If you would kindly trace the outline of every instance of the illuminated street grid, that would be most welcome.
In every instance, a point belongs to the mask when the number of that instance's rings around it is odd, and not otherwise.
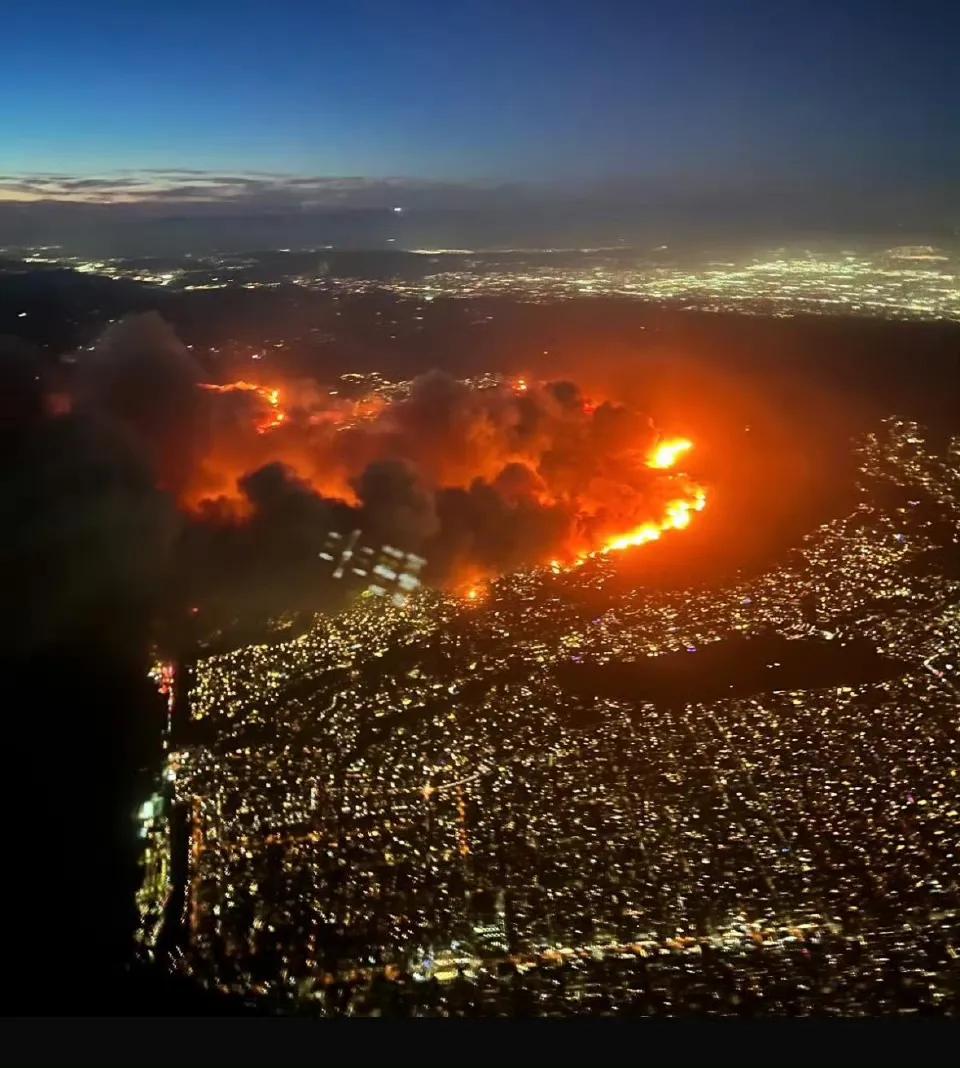
[[[727,263],[692,269],[670,267],[603,265],[570,268],[542,266],[513,270],[481,269],[438,272],[417,283],[354,283],[350,289],[386,288],[400,295],[420,298],[501,296],[541,303],[591,296],[631,298],[704,311],[790,316],[798,314],[852,314],[904,318],[960,320],[960,278],[954,269],[938,263],[886,260],[855,255],[766,258],[746,265]]]
[[[891,419],[860,448],[862,481],[859,507],[811,533],[785,566],[722,590],[628,591],[596,614],[577,608],[586,590],[601,594],[617,565],[607,557],[559,574],[545,568],[501,578],[473,603],[426,591],[397,608],[368,598],[289,643],[245,648],[199,662],[190,699],[193,716],[210,740],[169,754],[175,804],[187,815],[189,868],[179,968],[216,989],[275,996],[329,1014],[821,1013],[956,1012],[958,1007],[958,668],[960,582],[933,562],[960,536],[960,440],[938,455],[915,425]],[[689,649],[691,662],[707,643],[772,631],[785,638],[815,640],[833,650],[862,639],[901,666],[886,681],[762,692],[754,696],[672,704],[577,698],[561,683],[557,668],[578,661],[600,667]]]
[[[192,256],[179,266],[150,267],[150,260],[88,259],[45,248],[22,250],[0,249],[0,254],[21,258],[25,268],[52,266],[183,290],[274,289],[286,284],[344,295],[380,291],[414,299],[500,297],[540,303],[593,296],[634,299],[687,309],[760,315],[839,314],[960,321],[960,276],[955,257],[928,246],[905,246],[876,254],[854,251],[835,253],[779,250],[746,260],[703,262],[690,266],[653,261],[639,254],[625,259],[623,249],[606,256],[603,250],[503,250],[500,254],[465,250],[413,250],[408,255],[424,262],[427,269],[420,278],[371,279],[338,277],[330,271],[327,249],[296,250],[297,261],[315,252],[315,269],[273,267],[271,276],[263,279],[261,258],[255,253],[236,256]]]

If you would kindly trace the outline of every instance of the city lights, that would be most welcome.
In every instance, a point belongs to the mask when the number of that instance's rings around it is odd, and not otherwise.
[[[454,1011],[458,976],[469,976],[485,1013],[505,994],[498,969],[507,962],[522,976],[538,1013],[567,1015],[602,988],[613,1006],[671,1011],[648,992],[650,975],[684,1011],[710,996],[722,1015],[764,990],[769,1011],[815,1012],[822,994],[800,978],[811,960],[844,1013],[877,1012],[903,991],[888,986],[883,961],[894,956],[903,975],[926,975],[914,992],[931,1009],[942,1002],[957,901],[955,719],[959,583],[917,566],[943,523],[960,523],[960,444],[938,455],[915,425],[892,419],[859,446],[862,491],[854,511],[811,532],[794,562],[720,589],[623,590],[588,616],[574,609],[580,595],[602,596],[617,565],[603,552],[570,569],[555,561],[450,595],[420,589],[402,605],[365,600],[289,642],[243,648],[196,663],[189,698],[192,720],[206,725],[211,740],[171,751],[173,809],[153,805],[147,815],[151,858],[167,847],[169,811],[180,812],[189,829],[184,972],[246,996],[265,991],[322,1009],[333,977],[348,985],[353,1013],[369,1012],[375,975],[439,981],[438,1004],[425,1015]],[[772,681],[726,698],[581,696],[572,679],[637,671],[678,653],[695,662],[737,641],[762,658],[748,671]],[[150,863],[140,901],[151,940],[169,890],[169,859]],[[815,680],[819,658],[853,674],[807,687],[775,682],[798,654]],[[848,652],[862,647],[878,660],[865,676],[841,667]],[[677,528],[706,500],[702,493],[667,510]],[[321,962],[323,931],[342,931],[340,958]],[[651,528],[629,536],[637,545],[656,535]],[[784,651],[761,653],[771,633]]]

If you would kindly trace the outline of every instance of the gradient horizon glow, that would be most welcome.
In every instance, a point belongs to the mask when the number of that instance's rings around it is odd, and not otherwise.
[[[270,5],[214,0],[147,5],[94,1],[9,9],[2,18],[8,49],[0,79],[9,106],[0,118],[0,200],[32,200],[51,195],[37,180],[52,174],[78,184],[54,193],[57,199],[98,199],[93,179],[188,168],[220,175],[399,176],[453,184],[556,183],[574,188],[632,179],[710,190],[774,183],[881,183],[900,188],[945,184],[960,177],[954,44],[960,23],[957,6],[944,3],[779,2],[521,3],[314,3],[291,0]]]

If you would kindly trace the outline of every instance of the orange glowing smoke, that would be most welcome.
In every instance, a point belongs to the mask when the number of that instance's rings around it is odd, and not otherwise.
[[[280,393],[279,389],[239,380],[235,382],[223,384],[200,383],[200,388],[208,391],[220,393],[243,392],[250,392],[254,393],[266,402],[270,410],[265,418],[257,422],[255,426],[256,432],[262,434],[280,426],[286,420],[286,414],[280,407]]]
[[[448,588],[478,607],[486,598],[486,581],[503,570],[537,561],[506,549],[499,565],[488,549],[496,540],[471,517],[484,507],[482,493],[503,512],[499,524],[528,523],[528,529],[551,509],[567,521],[548,545],[549,535],[540,539],[540,559],[556,573],[589,559],[657,541],[665,532],[685,530],[706,504],[706,493],[676,467],[694,446],[686,437],[655,438],[649,422],[625,406],[576,394],[572,404],[545,384],[522,377],[511,378],[498,390],[466,391],[465,384],[428,375],[413,383],[409,398],[395,399],[376,392],[351,400],[297,380],[277,387],[241,380],[222,384],[202,383],[201,388],[213,394],[248,393],[256,402],[241,423],[212,421],[216,429],[194,479],[181,494],[181,504],[193,511],[212,501],[238,521],[249,517],[251,505],[238,485],[243,476],[270,463],[281,463],[318,494],[357,509],[361,504],[356,482],[370,464],[398,457],[411,464],[422,484],[417,491],[430,502],[430,494],[460,489],[473,496],[468,511],[465,497],[447,497],[446,506],[454,510],[453,537],[459,537],[458,520],[475,540],[449,568]],[[537,554],[537,536],[531,536],[525,552]]]
[[[665,532],[686,529],[690,524],[694,513],[702,511],[706,506],[707,500],[706,491],[701,487],[696,487],[686,496],[678,497],[668,501],[659,520],[645,522],[627,532],[608,538],[598,549],[581,551],[575,560],[566,564],[555,558],[549,560],[548,566],[556,574],[570,567],[577,567],[592,558],[641,546],[660,539]],[[667,469],[673,466],[680,455],[693,448],[693,443],[686,439],[672,439],[659,443],[648,455],[647,466],[660,469]],[[476,603],[483,598],[483,586],[473,583],[460,588],[460,595],[468,602]]]
[[[179,494],[179,503],[185,510],[196,513],[211,505],[240,522],[250,515],[249,501],[238,484],[247,475],[271,463],[282,463],[320,494],[352,504],[357,502],[349,481],[350,472],[331,460],[330,441],[335,432],[352,418],[348,406],[341,402],[318,404],[316,383],[288,382],[279,385],[258,383],[242,379],[221,384],[204,382],[197,385],[215,401],[239,394],[250,401],[239,412],[239,418],[219,416],[215,405],[209,409],[210,418],[203,452]]]
[[[698,487],[689,496],[677,498],[668,502],[660,520],[647,522],[626,533],[611,538],[600,548],[599,553],[604,554],[646,544],[659,539],[664,531],[685,529],[690,524],[693,512],[702,511],[706,505],[706,492]],[[647,466],[658,469],[668,469],[674,466],[678,457],[692,448],[694,443],[687,439],[668,439],[657,444],[647,457]]]

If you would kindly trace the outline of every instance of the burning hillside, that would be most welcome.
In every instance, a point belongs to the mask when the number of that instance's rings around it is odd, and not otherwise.
[[[387,401],[374,392],[349,400],[316,384],[199,383],[210,396],[210,425],[225,427],[217,399],[245,393],[252,402],[240,422],[211,438],[210,447],[182,494],[183,505],[199,513],[248,516],[251,503],[244,476],[269,464],[284,464],[284,477],[323,498],[337,500],[359,512],[357,523],[389,541],[450,560],[444,574],[468,570],[488,574],[513,566],[556,559],[569,564],[597,552],[619,551],[655,540],[665,531],[684,529],[706,502],[705,491],[676,469],[692,444],[688,439],[660,439],[649,420],[624,405],[583,397],[574,383],[515,380],[480,388],[436,372],[415,379],[402,399]]]
[[[119,423],[152,463],[158,485],[176,498],[185,524],[184,540],[197,567],[267,568],[269,559],[285,570],[315,560],[325,531],[360,529],[371,543],[389,543],[427,558],[426,578],[436,584],[458,586],[531,564],[575,565],[593,554],[620,551],[659,539],[666,531],[683,530],[706,503],[705,491],[680,466],[694,445],[688,439],[663,437],[645,414],[616,400],[585,395],[574,382],[497,377],[463,381],[436,370],[405,383],[323,383],[310,379],[212,382],[164,322],[152,314],[114,324],[78,369],[75,407]]]

